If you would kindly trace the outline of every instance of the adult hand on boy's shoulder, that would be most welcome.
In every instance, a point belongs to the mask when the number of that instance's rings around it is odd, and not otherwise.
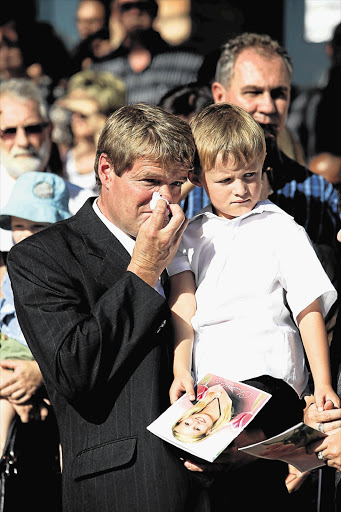
[[[258,458],[238,450],[239,448],[262,441],[266,438],[266,437],[263,431],[259,429],[246,428],[236,438],[213,463],[205,463],[201,464],[187,460],[183,463],[188,470],[196,472],[228,472],[242,467],[256,461]]]

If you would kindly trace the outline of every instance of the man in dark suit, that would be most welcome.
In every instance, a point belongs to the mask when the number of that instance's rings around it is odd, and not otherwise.
[[[149,432],[146,427],[169,405],[168,393],[172,375],[172,342],[169,308],[165,299],[165,287],[160,276],[175,254],[187,222],[178,202],[181,190],[193,161],[194,143],[187,123],[157,107],[139,104],[123,107],[109,117],[99,139],[95,165],[96,174],[101,190],[98,198],[90,198],[76,215],[16,245],[8,255],[8,268],[13,287],[18,318],[26,339],[41,369],[46,387],[57,416],[61,439],[63,466],[63,511],[146,511],[150,512],[200,510],[193,502],[200,492],[196,485],[198,477],[187,471],[171,447]],[[150,205],[153,192],[159,192],[170,204],[160,198],[152,213]]]

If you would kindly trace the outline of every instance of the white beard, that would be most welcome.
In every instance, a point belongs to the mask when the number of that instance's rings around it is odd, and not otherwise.
[[[32,147],[26,150],[20,150],[16,149],[9,153],[5,150],[1,150],[1,162],[11,176],[16,179],[21,175],[27,172],[38,171],[42,171],[44,166],[46,166],[50,154],[51,146],[50,139],[46,137],[38,151]],[[24,157],[19,155],[28,155]]]

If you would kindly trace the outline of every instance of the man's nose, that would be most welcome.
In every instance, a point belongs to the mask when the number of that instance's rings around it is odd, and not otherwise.
[[[276,111],[276,107],[275,102],[270,92],[264,92],[259,98],[259,109],[262,113],[269,114],[274,114]]]
[[[23,127],[17,127],[16,133],[15,140],[16,145],[23,147],[28,147],[29,145],[29,140],[25,130]]]
[[[16,241],[17,244],[20,241],[24,240],[33,234],[30,230],[26,229],[22,229],[24,230],[20,230],[20,232],[17,232]]]
[[[165,184],[165,185],[160,186],[159,191],[160,195],[171,203],[172,203],[172,194],[170,186]]]

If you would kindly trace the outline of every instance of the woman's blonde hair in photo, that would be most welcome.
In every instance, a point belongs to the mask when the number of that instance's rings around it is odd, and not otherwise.
[[[215,421],[213,425],[208,432],[197,434],[183,434],[177,431],[177,426],[183,421],[189,418],[195,414],[201,413],[211,401],[215,399],[214,395],[216,394],[214,390],[213,392],[208,392],[205,398],[197,402],[197,403],[181,416],[172,427],[172,432],[174,437],[178,440],[185,443],[191,443],[198,442],[206,438],[218,430],[223,426],[230,422],[233,416],[234,412],[233,408],[232,401],[228,394],[225,392],[228,398],[226,409],[222,411],[220,417]]]

